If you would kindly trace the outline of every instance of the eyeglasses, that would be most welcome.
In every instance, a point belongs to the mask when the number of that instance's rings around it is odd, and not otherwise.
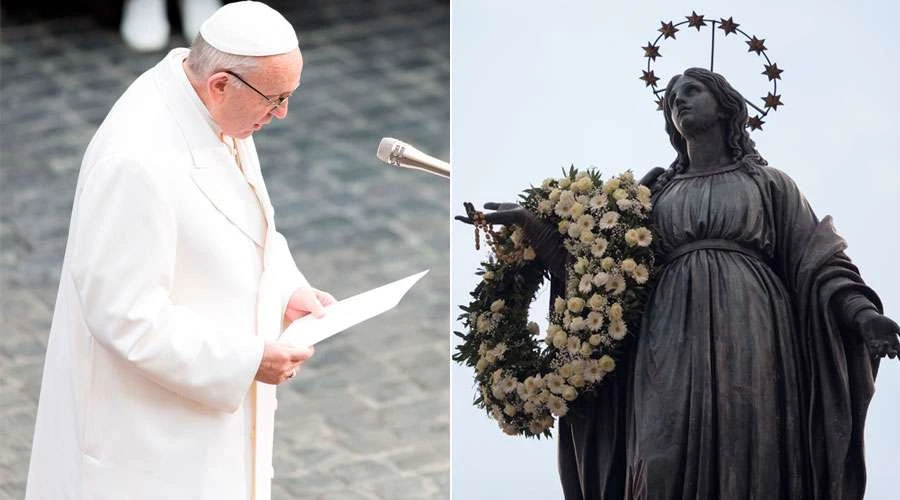
[[[222,71],[236,78],[245,85],[265,99],[271,107],[270,112],[275,110],[285,103],[291,96],[289,93],[289,95],[272,97],[266,95],[254,87],[237,74],[229,70],[224,70]]]

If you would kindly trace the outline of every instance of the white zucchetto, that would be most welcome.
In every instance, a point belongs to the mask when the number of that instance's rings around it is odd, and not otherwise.
[[[254,1],[241,1],[224,5],[213,14],[200,26],[200,33],[205,41],[218,50],[229,54],[245,56],[266,56],[282,54],[298,48],[299,44],[294,28],[281,14],[263,3]]]

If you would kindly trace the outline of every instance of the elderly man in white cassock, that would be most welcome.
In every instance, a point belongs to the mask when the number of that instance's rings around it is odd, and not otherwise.
[[[139,77],[115,104],[88,147],[78,177],[67,246],[47,350],[26,493],[27,499],[269,499],[276,385],[293,376],[314,351],[277,343],[284,325],[305,314],[321,315],[333,297],[310,286],[297,268],[283,236],[274,227],[273,210],[260,169],[252,135],[275,118],[283,119],[288,111],[288,99],[300,84],[302,61],[294,28],[279,14],[262,3],[246,1],[225,5],[204,23],[190,50],[175,49],[154,67]]]

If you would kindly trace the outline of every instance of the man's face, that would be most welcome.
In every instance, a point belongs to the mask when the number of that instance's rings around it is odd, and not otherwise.
[[[677,80],[670,91],[672,95],[668,96],[672,121],[679,132],[684,136],[689,137],[713,127],[720,119],[720,112],[718,103],[714,96],[706,86],[699,81],[688,76],[684,76]]]
[[[282,119],[287,116],[289,101],[285,100],[280,106],[273,108],[273,101],[278,101],[283,97],[291,95],[299,86],[302,69],[302,57],[298,49],[289,53],[261,58],[258,67],[249,73],[238,75],[240,79],[227,73],[226,78],[237,84],[227,84],[221,90],[220,98],[211,113],[224,134],[241,139],[246,138],[270,122],[274,118]]]

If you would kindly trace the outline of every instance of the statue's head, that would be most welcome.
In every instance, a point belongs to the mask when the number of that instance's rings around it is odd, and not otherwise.
[[[722,127],[724,140],[731,151],[732,161],[741,161],[746,155],[756,154],[755,146],[745,126],[748,116],[746,104],[742,95],[727,82],[723,76],[702,68],[689,68],[681,75],[674,76],[667,85],[663,108],[667,131],[671,142],[678,154],[676,162],[686,166],[689,162],[687,151],[686,139],[718,125]]]

